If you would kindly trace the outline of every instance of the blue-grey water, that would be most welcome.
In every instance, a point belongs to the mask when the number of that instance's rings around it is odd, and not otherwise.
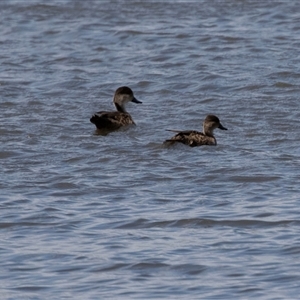
[[[136,1],[6,0],[0,2],[0,160],[1,164],[0,179],[0,299],[295,299],[299,299],[300,289],[300,106],[300,1],[288,1]],[[113,110],[112,98],[116,87],[129,85],[143,105],[128,104],[128,109],[137,125],[105,136],[98,135],[89,120],[94,111]],[[192,148],[180,144],[169,148],[161,144],[173,134],[165,129],[201,130],[203,120],[208,113],[216,114],[228,131],[215,130],[218,145]]]

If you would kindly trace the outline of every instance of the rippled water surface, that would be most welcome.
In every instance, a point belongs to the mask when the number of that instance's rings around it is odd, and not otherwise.
[[[245,0],[184,2],[170,1],[41,1],[6,0],[0,2],[0,107],[1,111],[0,136],[1,187],[0,206],[1,299],[298,299],[300,292],[300,146],[299,104],[300,80],[300,1],[249,1]],[[96,110],[113,110],[112,97],[115,89],[123,85],[129,85],[143,105],[128,104],[128,109],[137,125],[105,136],[98,135],[89,119]],[[201,129],[203,120],[208,113],[216,114],[228,131],[215,130],[218,145],[192,148],[182,145],[167,147],[161,143],[173,135],[165,129]]]

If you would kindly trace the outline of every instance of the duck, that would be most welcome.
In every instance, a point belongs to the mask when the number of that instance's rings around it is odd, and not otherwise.
[[[221,123],[218,117],[214,115],[210,114],[206,116],[206,117],[203,123],[203,132],[196,131],[192,130],[188,131],[184,131],[168,130],[178,133],[170,139],[166,140],[165,143],[171,145],[178,142],[193,147],[205,145],[217,145],[217,141],[213,134],[214,129],[218,128],[222,130],[228,130]]]
[[[104,132],[108,131],[113,131],[125,126],[130,125],[136,125],[132,118],[130,114],[126,111],[125,107],[128,102],[139,103],[143,103],[134,96],[133,92],[130,87],[125,86],[121,86],[114,92],[113,102],[116,108],[116,111],[100,111],[96,113],[90,118],[90,122],[94,124],[98,130],[104,131]]]

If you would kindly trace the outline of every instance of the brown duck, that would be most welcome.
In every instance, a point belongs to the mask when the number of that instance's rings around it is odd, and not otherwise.
[[[182,143],[188,145],[192,147],[204,145],[217,145],[217,143],[216,139],[213,134],[214,129],[218,128],[222,130],[227,130],[220,122],[219,118],[217,116],[213,115],[207,115],[204,121],[203,126],[203,132],[193,131],[178,131],[170,130],[178,133],[170,139],[166,140],[165,143],[168,144],[173,144],[177,142]]]
[[[94,114],[90,119],[91,123],[95,124],[98,129],[104,131],[111,131],[116,130],[126,125],[135,124],[130,114],[126,111],[125,106],[128,102],[141,103],[141,101],[137,100],[134,96],[133,92],[130,88],[126,86],[122,86],[116,90],[114,95],[113,102],[117,110],[117,111],[108,112],[106,111],[100,111]]]

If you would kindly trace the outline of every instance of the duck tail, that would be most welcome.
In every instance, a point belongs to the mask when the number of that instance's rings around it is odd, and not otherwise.
[[[169,140],[165,140],[163,144],[167,146],[169,146],[173,145],[176,141],[177,140],[167,139]]]
[[[168,131],[176,133],[182,132],[180,130],[166,129],[166,131]]]
[[[97,120],[99,117],[95,114],[90,118],[90,122],[94,124],[96,124]]]

